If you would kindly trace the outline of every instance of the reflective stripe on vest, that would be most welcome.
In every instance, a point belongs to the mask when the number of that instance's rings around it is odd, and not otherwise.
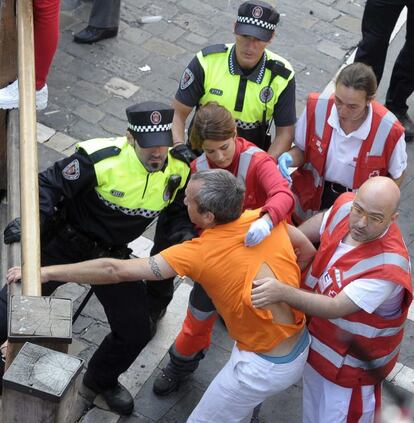
[[[396,327],[386,328],[378,328],[365,324],[359,322],[355,322],[347,320],[340,318],[335,319],[329,319],[330,322],[336,326],[354,335],[362,336],[366,338],[371,338],[371,339],[379,337],[394,336],[404,328],[404,324],[400,326]]]
[[[389,110],[383,118],[382,118],[374,138],[374,140],[369,153],[370,156],[382,156],[383,154],[387,139],[392,129],[394,124],[396,121],[396,117]]]
[[[247,176],[248,170],[252,159],[255,153],[263,152],[264,151],[257,147],[249,147],[241,153],[240,153],[238,170],[237,174],[237,178],[245,183]],[[198,171],[210,169],[210,165],[209,164],[205,153],[204,153],[196,159],[196,170]]]
[[[242,180],[245,184],[247,175],[251,160],[255,153],[261,152],[264,151],[257,147],[248,147],[247,149],[240,154],[239,161],[239,165],[238,169],[237,178]]]
[[[324,97],[326,96],[322,94],[318,97],[318,98],[315,109],[315,132],[318,137],[322,139],[324,129],[326,120],[327,120],[327,112],[329,96]]]
[[[409,265],[409,261],[403,256],[399,254],[395,253],[389,253],[385,252],[362,260],[357,263],[348,270],[343,272],[343,279],[345,280],[354,276],[362,272],[368,271],[378,266],[385,265],[394,265],[400,267],[405,273],[409,273],[410,269]]]
[[[360,360],[356,358],[349,355],[343,356],[338,353],[315,337],[312,337],[312,340],[310,348],[322,356],[337,368],[341,368],[345,365],[352,367],[366,370],[370,370],[376,368],[384,366],[392,360],[398,354],[400,349],[400,344],[389,354],[379,358],[372,360],[366,361]]]
[[[311,265],[306,276],[305,283],[305,285],[313,289],[316,285],[317,284],[319,279],[313,276],[312,273],[312,265]]]
[[[332,233],[335,228],[345,217],[349,215],[351,207],[353,202],[351,201],[342,205],[338,210],[332,220],[328,228],[329,234],[333,234]]]

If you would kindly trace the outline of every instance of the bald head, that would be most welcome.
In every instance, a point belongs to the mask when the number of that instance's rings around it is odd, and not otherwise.
[[[370,178],[361,185],[356,196],[356,200],[362,200],[366,206],[377,211],[382,212],[385,216],[391,215],[397,211],[400,200],[400,190],[396,183],[391,178],[382,176],[378,176],[376,177]]]
[[[378,176],[369,179],[361,185],[355,197],[350,215],[349,224],[350,234],[354,242],[361,243],[372,241],[380,237],[397,218],[398,214],[397,210],[400,199],[400,190],[394,181],[387,177]]]

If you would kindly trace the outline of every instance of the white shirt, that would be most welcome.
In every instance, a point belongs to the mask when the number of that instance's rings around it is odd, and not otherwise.
[[[324,176],[326,180],[338,183],[352,189],[356,162],[363,141],[368,137],[372,122],[372,106],[370,103],[367,117],[360,127],[356,130],[346,135],[340,125],[336,106],[334,104],[328,119],[328,123],[333,129],[328,150]],[[391,156],[388,169],[389,174],[395,179],[399,178],[407,166],[407,158],[405,138],[403,134],[398,141]],[[295,145],[303,151],[305,150],[306,131],[307,127],[306,112],[306,107],[296,124],[295,131]]]
[[[344,287],[343,291],[356,305],[368,313],[374,313],[386,318],[390,318],[398,316],[401,311],[401,305],[404,295],[404,288],[390,281],[379,279],[367,279],[361,278],[353,281]],[[345,254],[354,249],[356,247],[344,243],[341,241],[319,280],[319,286],[326,289],[326,280],[325,275],[335,262]],[[331,208],[325,212],[320,230],[321,236],[326,226],[326,222],[332,209]]]

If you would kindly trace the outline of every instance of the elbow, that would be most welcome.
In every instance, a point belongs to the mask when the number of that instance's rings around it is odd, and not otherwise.
[[[122,272],[122,268],[121,264],[122,260],[111,259],[107,259],[103,266],[105,270],[106,278],[109,283],[113,283],[116,284],[121,282],[126,279],[124,278],[123,277]]]

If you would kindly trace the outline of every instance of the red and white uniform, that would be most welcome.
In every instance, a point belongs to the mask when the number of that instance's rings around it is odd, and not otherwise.
[[[321,239],[321,244],[312,266],[304,276],[302,282],[303,287],[333,297],[343,290],[358,305],[363,308],[359,311],[339,319],[325,319],[312,317],[309,324],[309,330],[312,335],[312,342],[308,359],[309,368],[304,373],[304,421],[327,421],[346,422],[373,421],[375,408],[379,409],[380,401],[380,383],[391,372],[397,360],[403,335],[403,328],[412,298],[412,293],[409,256],[401,234],[396,224],[392,224],[383,236],[346,251],[332,263],[332,259],[348,231],[350,207],[354,198],[354,193],[347,193],[340,196],[334,204],[327,220]],[[351,288],[353,284],[369,284],[371,279],[374,284],[382,283],[395,291],[394,300],[399,298],[399,306],[394,304],[388,305],[388,312],[391,306],[394,310],[392,315],[378,312],[380,304],[377,304],[376,310],[366,310],[355,294],[356,290]],[[342,420],[336,414],[334,403],[345,404],[345,413]],[[314,389],[316,383],[323,392]],[[331,394],[331,401],[326,400]],[[328,395],[326,390],[333,391]],[[320,399],[315,402],[315,396]],[[336,392],[337,398],[332,392]]]
[[[295,145],[305,153],[305,163],[292,174],[292,189],[298,200],[296,213],[302,220],[310,215],[312,211],[318,211],[320,207],[322,194],[325,180],[337,183],[350,189],[356,189],[371,176],[386,175],[390,174],[395,180],[401,176],[407,165],[406,147],[404,137],[404,129],[394,115],[378,102],[373,101],[369,106],[367,118],[358,129],[348,134],[344,133],[340,125],[336,107],[332,96],[328,98],[316,93],[309,94],[306,108],[297,123],[295,133]]]
[[[262,214],[269,213],[272,219],[274,225],[286,218],[289,213],[293,210],[294,204],[294,198],[286,180],[281,175],[275,161],[272,157],[252,143],[240,137],[236,137],[236,147],[234,157],[232,163],[226,169],[234,175],[243,180],[246,186],[246,191],[243,209],[253,209],[262,208]],[[191,163],[191,170],[193,173],[198,170],[219,168],[207,158],[205,154],[203,154]]]

